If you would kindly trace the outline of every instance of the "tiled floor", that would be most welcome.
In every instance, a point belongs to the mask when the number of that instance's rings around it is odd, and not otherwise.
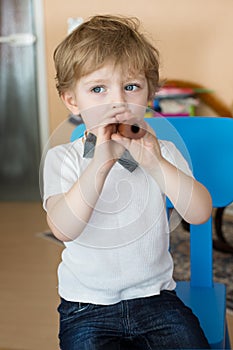
[[[47,230],[47,226],[44,213],[40,203],[33,202],[11,203],[0,202],[0,319],[0,350],[59,350],[57,338],[58,322],[56,308],[59,301],[56,288],[57,284],[56,271],[60,258],[62,247],[50,241],[41,238],[38,233]],[[228,315],[228,323],[233,341],[233,315]]]

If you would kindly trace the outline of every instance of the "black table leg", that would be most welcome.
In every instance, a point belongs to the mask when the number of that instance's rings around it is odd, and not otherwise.
[[[224,233],[222,228],[223,218],[224,211],[226,207],[220,207],[222,208],[217,208],[214,220],[215,225],[215,229],[217,238],[213,240],[213,248],[218,251],[224,252],[225,253],[229,253],[233,254],[233,246],[232,246],[229,244],[224,236]]]

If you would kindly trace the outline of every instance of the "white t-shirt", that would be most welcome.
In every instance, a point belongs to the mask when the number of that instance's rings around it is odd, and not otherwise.
[[[59,295],[67,300],[106,305],[116,303],[122,300],[149,296],[159,294],[163,289],[173,290],[176,285],[172,277],[173,273],[173,263],[169,250],[169,228],[165,204],[165,197],[152,177],[146,173],[144,169],[138,167],[131,173],[117,162],[112,168],[107,177],[102,191],[89,221],[81,235],[75,241],[65,242],[65,248],[62,253],[62,260],[58,269]],[[50,196],[67,192],[77,180],[91,160],[83,157],[83,142],[81,138],[77,141],[52,148],[47,153],[44,166],[44,206],[46,210],[46,201]],[[187,163],[180,153],[173,144],[167,141],[159,141],[162,153],[165,158],[187,174],[192,175]]]

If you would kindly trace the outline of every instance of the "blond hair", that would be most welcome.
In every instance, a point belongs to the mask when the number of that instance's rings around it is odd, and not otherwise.
[[[159,55],[157,49],[147,40],[143,34],[139,32],[139,22],[137,18],[129,18],[121,16],[104,15],[92,16],[89,20],[83,23],[59,44],[54,53],[54,59],[56,71],[57,89],[60,95],[66,91],[74,88],[78,79],[100,68],[110,59],[116,65],[120,65],[132,73],[139,72],[144,72],[148,82],[149,92],[149,97],[152,97],[158,89],[159,85]]]

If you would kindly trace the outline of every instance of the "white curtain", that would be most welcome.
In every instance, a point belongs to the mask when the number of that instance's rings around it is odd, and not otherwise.
[[[38,113],[36,83],[35,60],[35,43],[27,44],[13,45],[10,43],[0,43],[0,183],[0,199],[7,199],[9,195],[14,199],[31,199],[37,191],[38,177],[39,151]],[[21,33],[33,33],[34,29],[33,24],[33,10],[31,0],[0,0],[0,36],[4,38]],[[25,194],[24,198],[21,198],[23,191]]]

